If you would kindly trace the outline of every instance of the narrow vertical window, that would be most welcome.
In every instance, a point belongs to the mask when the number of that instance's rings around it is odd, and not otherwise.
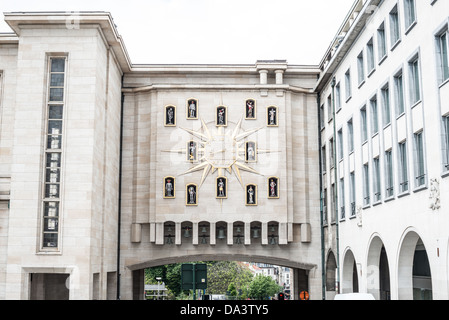
[[[416,19],[415,0],[404,0],[404,7],[405,13],[404,11],[405,19],[405,24],[407,30],[416,20]]]
[[[352,120],[353,119],[349,120],[347,124],[348,128],[348,152],[351,153],[354,151],[354,139],[353,126],[353,122]]]
[[[351,77],[350,70],[347,70],[345,74],[345,84],[346,100],[350,100],[348,99],[351,98],[352,94],[351,79]]]
[[[379,158],[375,158],[374,160],[373,158],[373,184],[374,198],[374,202],[378,202],[381,201],[381,194],[380,169],[380,165]]]
[[[373,39],[371,38],[367,44],[367,48],[366,46],[367,52],[367,67],[368,73],[370,73],[374,70],[375,66],[375,61],[374,48]]]
[[[336,109],[337,111],[341,109],[341,92],[340,83],[338,83],[335,88],[335,99]]]
[[[322,147],[321,157],[322,155],[321,163],[322,161],[322,170],[323,174],[325,174],[327,170],[327,160],[326,147],[324,144]]]
[[[412,105],[416,103],[421,100],[420,85],[419,59],[417,57],[416,59],[410,62],[409,61],[410,79],[410,93],[411,103]]]
[[[396,98],[396,115],[399,116],[405,111],[405,107],[403,85],[403,80],[402,73],[400,73],[394,77],[395,92]]]
[[[378,133],[378,112],[377,101],[377,97],[375,96],[370,100],[371,112],[371,130],[372,135],[374,135]]]
[[[333,168],[334,166],[335,157],[334,153],[335,151],[334,140],[332,137],[329,141],[329,162],[330,168]]]
[[[392,10],[389,15],[390,17],[390,33],[391,45],[393,48],[400,39],[400,34],[399,17],[397,4]]]
[[[345,219],[345,184],[344,179],[343,177],[340,181],[339,201],[340,207],[340,219]]]
[[[341,128],[338,132],[338,159],[339,161],[343,159],[343,133]]]
[[[445,116],[447,117],[443,117],[444,142],[445,146],[444,155],[445,155],[444,164],[444,169],[445,171],[449,171],[449,116]]]
[[[359,85],[360,85],[364,82],[365,78],[364,65],[364,58],[363,51],[358,55],[357,60],[358,80]]]
[[[327,103],[328,117],[328,122],[332,120],[333,118],[333,113],[332,98],[330,94],[327,99]]]
[[[393,151],[389,150],[385,152],[385,184],[386,198],[392,197],[394,193],[393,178],[393,169],[392,156],[392,152]]]
[[[368,135],[367,120],[366,107],[364,107],[360,110],[361,116],[361,133],[362,143],[364,143],[367,141]]]
[[[415,186],[417,187],[421,186],[425,184],[425,171],[424,156],[423,137],[423,133],[422,131],[414,134],[415,146]]]
[[[355,191],[356,193],[355,178],[355,174],[356,173],[352,172],[350,174],[350,194],[351,212],[351,216],[355,216],[356,214],[356,205],[355,200],[356,196]]]
[[[385,32],[385,26],[383,22],[378,29],[377,31],[378,55],[379,60],[381,60],[386,56],[387,52],[387,48]]]
[[[381,89],[382,108],[383,110],[382,114],[383,116],[383,125],[386,126],[391,123],[391,116],[390,101],[390,97],[388,83],[386,86]]]
[[[320,108],[320,125],[322,130],[325,126],[325,123],[324,118],[325,120],[324,109],[324,105],[321,105]]]
[[[449,79],[449,67],[448,54],[447,31],[444,32],[444,33],[439,36],[437,46],[438,44],[440,56],[440,66],[441,72],[440,70],[441,76],[441,82],[443,82],[448,79]]]
[[[408,173],[407,156],[407,152],[406,141],[399,143],[399,173],[399,177],[400,193],[408,191],[409,187],[408,180]]]
[[[45,159],[44,178],[45,178],[43,194],[43,225],[42,248],[58,248],[60,239],[59,234],[59,226],[61,199],[61,171],[63,123],[65,75],[66,61],[66,57],[51,57],[49,60],[48,102],[46,116],[46,129]]]
[[[369,178],[369,167],[368,163],[363,165],[363,205],[365,206],[370,204],[370,197]]]

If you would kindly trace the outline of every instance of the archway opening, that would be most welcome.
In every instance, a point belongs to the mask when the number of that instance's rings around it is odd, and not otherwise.
[[[432,282],[431,271],[426,249],[422,240],[416,232],[409,232],[403,240],[399,257],[398,274],[398,298],[401,300],[432,300]]]
[[[335,256],[332,251],[328,255],[327,259],[326,268],[326,299],[329,300],[333,300],[333,299],[336,294],[336,278],[337,266]]]

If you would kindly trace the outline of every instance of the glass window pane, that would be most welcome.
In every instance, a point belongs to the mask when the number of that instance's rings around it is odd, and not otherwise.
[[[64,72],[65,70],[65,58],[52,58],[51,61],[51,72]]]
[[[54,134],[52,135],[48,135],[47,142],[47,149],[61,149],[62,143],[62,137],[63,136]]]
[[[49,202],[45,202],[44,205],[44,216],[47,217],[58,217],[59,215],[59,202],[51,201]]]
[[[61,154],[59,153],[47,153],[46,160],[46,167],[49,168],[59,168],[61,165]]]
[[[59,198],[59,184],[46,184],[45,187],[45,198]]]
[[[58,245],[58,234],[56,233],[44,233],[43,243],[43,247],[57,247]]]
[[[50,97],[49,101],[63,101],[64,89],[62,88],[50,88]]]
[[[50,82],[50,86],[53,87],[63,87],[64,85],[64,75],[63,73],[59,73],[57,74],[51,74]]]
[[[50,120],[48,123],[48,134],[56,135],[61,134],[62,134],[62,121],[60,120]]]
[[[57,232],[58,230],[58,218],[44,218],[44,232],[46,231],[50,231]]]
[[[46,182],[57,183],[61,182],[60,181],[60,170],[58,169],[46,169]]]
[[[63,113],[63,106],[61,105],[50,105],[49,108],[49,119],[62,119]]]

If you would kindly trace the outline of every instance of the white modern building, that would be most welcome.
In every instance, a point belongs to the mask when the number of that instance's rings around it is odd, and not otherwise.
[[[12,32],[0,34],[0,299],[142,299],[144,291],[144,268],[172,263],[205,260],[237,260],[279,265],[290,269],[291,298],[299,299],[299,292],[307,291],[312,299],[332,299],[337,292],[369,292],[377,299],[449,299],[449,165],[449,63],[448,58],[449,2],[442,0],[359,0],[354,3],[319,66],[293,65],[284,60],[260,60],[251,65],[178,65],[133,65],[110,14],[103,12],[15,12],[3,14]]]
[[[324,236],[324,256],[326,275],[326,299],[338,292],[370,292],[378,299],[448,299],[448,241],[449,211],[448,207],[449,183],[449,102],[447,41],[449,6],[448,1],[385,0],[369,1],[357,1],[336,35],[335,40],[324,57],[316,90],[319,94],[322,193]]]

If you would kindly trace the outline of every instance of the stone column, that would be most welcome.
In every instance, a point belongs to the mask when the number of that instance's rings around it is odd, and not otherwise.
[[[247,245],[251,245],[251,224],[249,223],[245,223],[244,230],[244,244]]]
[[[283,84],[283,76],[284,70],[275,70],[276,80],[276,84]]]
[[[268,70],[259,70],[260,78],[260,84],[263,85],[267,84],[267,78]]]
[[[227,244],[229,245],[233,245],[233,223],[231,222],[229,222],[227,226]]]
[[[193,224],[192,233],[192,244],[194,245],[198,245],[198,234],[199,226],[198,222],[194,222]]]

